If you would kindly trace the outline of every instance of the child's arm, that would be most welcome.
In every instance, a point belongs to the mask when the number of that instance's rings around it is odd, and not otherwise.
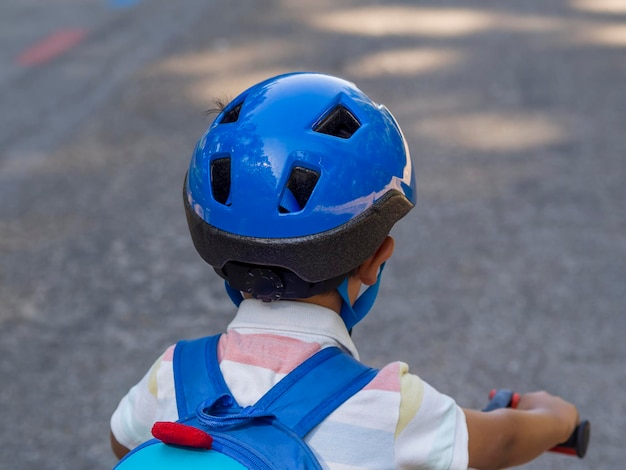
[[[574,406],[558,397],[553,396],[545,392],[523,394],[516,409],[507,408],[486,412],[465,409],[469,438],[469,467],[482,470],[499,469],[523,464],[532,460],[556,445],[567,440],[579,421],[578,413]]]
[[[110,439],[111,447],[114,453],[118,459],[120,459],[124,457],[129,451],[130,450],[118,442],[114,435],[112,431],[110,433]]]

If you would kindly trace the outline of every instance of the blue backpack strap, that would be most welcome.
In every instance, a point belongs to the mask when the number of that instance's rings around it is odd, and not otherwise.
[[[253,407],[259,414],[270,413],[299,436],[303,437],[348,399],[364,387],[377,375],[378,371],[362,364],[336,347],[326,347],[302,363],[273,387]],[[177,344],[174,353],[174,372],[179,419],[184,419],[195,414],[198,406],[209,398],[215,398],[225,395],[232,396],[220,371],[217,356],[217,346],[220,335],[189,341],[182,341]]]
[[[194,414],[198,406],[209,397],[216,397],[230,393],[228,388],[219,369],[217,357],[217,347],[220,335],[188,341],[181,341],[175,346],[173,361],[177,408],[179,419],[184,419]]]
[[[378,371],[362,364],[336,347],[329,347],[320,351],[301,364],[270,390],[256,403],[255,408],[268,411],[277,417],[279,421],[294,431],[298,436],[303,437],[348,399],[364,387],[377,375]]]

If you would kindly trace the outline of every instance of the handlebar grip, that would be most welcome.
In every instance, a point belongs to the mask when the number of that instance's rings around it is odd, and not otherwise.
[[[585,456],[590,438],[590,422],[586,420],[581,421],[567,441],[558,445],[551,449],[552,452],[557,452],[582,458]]]
[[[586,453],[590,436],[590,422],[587,420],[582,420],[567,441],[556,446],[549,451],[556,452],[583,458]],[[521,396],[517,393],[507,389],[492,389],[489,395],[489,403],[482,411],[486,412],[501,408],[517,408]]]

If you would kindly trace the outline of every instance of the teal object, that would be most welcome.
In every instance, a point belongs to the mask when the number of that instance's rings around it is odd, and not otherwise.
[[[178,470],[188,470],[204,468],[209,469],[232,470],[246,470],[246,467],[233,459],[216,451],[210,450],[200,450],[171,446],[161,443],[154,443],[154,444],[146,446],[139,452],[132,453],[117,466],[116,470],[146,469],[155,470],[177,469]]]

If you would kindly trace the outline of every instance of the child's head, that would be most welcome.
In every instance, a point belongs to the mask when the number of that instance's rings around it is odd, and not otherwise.
[[[185,209],[194,245],[204,260],[211,265],[233,290],[246,292],[265,301],[306,298],[338,288],[349,274],[377,250],[394,224],[412,208],[415,202],[415,184],[408,148],[398,125],[386,108],[373,102],[350,82],[318,73],[294,73],[271,78],[246,90],[226,106],[199,141],[192,157],[184,188]]]

